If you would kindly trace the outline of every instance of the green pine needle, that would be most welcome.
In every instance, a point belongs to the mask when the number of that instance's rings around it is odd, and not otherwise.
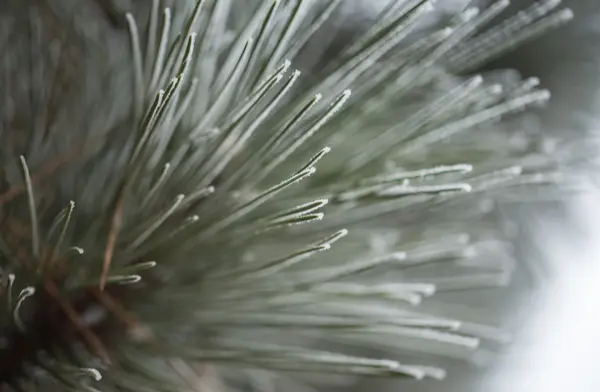
[[[216,379],[223,385],[247,385],[246,370],[268,371],[272,378],[297,378],[316,373],[442,380],[446,372],[435,365],[441,357],[475,358],[474,352],[507,338],[473,309],[451,315],[453,307],[444,292],[506,286],[514,267],[505,257],[490,253],[486,245],[505,241],[480,202],[522,187],[556,183],[552,157],[513,143],[510,134],[490,124],[546,102],[550,94],[533,79],[497,84],[486,75],[465,75],[504,52],[572,18],[557,0],[545,0],[489,28],[510,2],[501,0],[484,10],[465,9],[446,25],[424,26],[423,21],[435,8],[431,0],[391,1],[371,27],[313,73],[318,82],[311,82],[293,67],[342,3],[301,0],[250,1],[218,0],[178,2],[165,9],[159,0],[150,3],[148,20],[134,12],[123,15],[128,35],[57,1],[26,7],[16,0],[7,6],[16,17],[0,17],[0,24],[29,23],[29,33],[3,28],[0,37],[9,50],[4,57],[0,138],[0,300],[0,390],[155,391],[201,390]],[[49,39],[48,11],[67,27]],[[382,358],[361,357],[356,348],[380,349]]]

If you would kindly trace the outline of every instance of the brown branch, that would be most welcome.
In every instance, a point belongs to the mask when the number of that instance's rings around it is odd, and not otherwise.
[[[122,193],[118,199],[112,219],[103,261],[102,270],[99,285],[100,290],[104,290],[108,276],[117,240],[118,235],[121,225],[124,206],[124,193]]]
[[[47,280],[44,285],[46,290],[60,306],[71,322],[81,334],[85,340],[101,359],[108,364],[112,364],[105,346],[99,338],[88,328],[84,325],[76,311],[68,302],[61,298],[59,290],[53,281]]]
[[[92,288],[92,293],[104,306],[107,309],[114,314],[117,318],[121,320],[128,329],[129,333],[133,336],[136,341],[147,341],[151,339],[153,335],[149,328],[138,321],[136,317],[134,316],[122,306],[122,304],[114,299],[114,298],[104,291],[102,291],[98,288]]]
[[[59,305],[68,318],[90,347],[101,358],[107,363],[111,363],[107,350],[100,339],[88,328],[84,325],[76,311],[70,304],[61,297],[59,289],[51,279],[47,279],[44,283],[44,287],[46,291]],[[18,245],[18,239],[27,236],[26,226],[11,218],[7,223],[10,230],[14,230],[13,235],[17,243],[16,255],[18,260],[27,268],[31,270],[35,269],[32,263],[29,262],[29,255],[26,249]]]

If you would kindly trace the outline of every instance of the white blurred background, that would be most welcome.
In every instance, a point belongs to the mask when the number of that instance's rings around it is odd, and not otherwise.
[[[596,392],[600,391],[600,282],[600,191],[591,188],[583,194],[571,197],[565,202],[541,203],[537,209],[516,208],[508,213],[509,218],[518,220],[521,242],[518,255],[523,263],[551,266],[546,278],[533,290],[527,292],[528,298],[516,296],[512,299],[515,312],[520,311],[522,302],[528,302],[522,328],[517,334],[515,342],[498,360],[494,366],[482,374],[476,371],[454,369],[447,383],[403,384],[398,389],[416,391],[472,392]],[[539,76],[543,85],[551,89],[553,98],[548,108],[535,114],[537,122],[546,133],[571,141],[580,146],[593,147],[600,135],[600,0],[563,0],[564,5],[573,9],[577,17],[571,24],[517,50],[487,66],[488,69],[515,68],[525,76]],[[374,13],[389,0],[348,1],[347,20],[357,24],[367,23]],[[466,6],[468,0],[439,0],[437,6],[440,13]],[[533,0],[512,0],[514,9],[527,6]],[[586,162],[586,169],[594,177],[595,162]],[[394,383],[384,383],[383,387],[398,390]]]
[[[527,214],[523,223],[536,251],[521,256],[541,258],[555,268],[552,277],[542,289],[522,332],[513,346],[479,387],[479,391],[499,392],[510,391],[547,392],[561,391],[588,392],[600,391],[600,377],[597,361],[600,351],[600,193],[592,189],[585,194],[572,198],[563,206],[554,206],[553,211],[564,206],[564,213],[558,215],[544,208]],[[563,3],[574,10],[576,18],[570,25],[516,51],[493,65],[515,67],[527,76],[536,74],[553,93],[553,99],[548,109],[539,114],[544,131],[594,146],[600,130],[600,107],[599,103],[600,69],[600,2],[596,0],[570,0]],[[513,1],[513,5],[520,5],[526,1]],[[594,175],[594,165],[587,168]]]

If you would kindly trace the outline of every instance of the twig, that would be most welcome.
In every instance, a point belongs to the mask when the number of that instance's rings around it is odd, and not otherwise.
[[[111,264],[117,239],[121,224],[124,205],[124,193],[122,193],[118,199],[112,219],[103,261],[102,272],[100,278],[99,286],[100,290],[104,290]]]

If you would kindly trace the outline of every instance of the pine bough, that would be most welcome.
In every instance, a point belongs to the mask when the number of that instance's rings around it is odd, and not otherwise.
[[[340,5],[341,1],[290,0],[245,2],[231,0],[180,2],[167,9],[153,0],[147,24],[127,14],[130,56],[112,46],[112,68],[95,53],[96,64],[74,85],[68,81],[78,64],[61,44],[45,45],[33,12],[28,50],[7,54],[3,74],[18,76],[2,86],[1,168],[0,300],[0,385],[20,391],[54,390],[151,391],[204,390],[212,375],[234,388],[266,377],[273,380],[309,374],[443,378],[446,372],[434,364],[438,357],[469,357],[492,342],[505,340],[504,334],[482,322],[486,316],[448,300],[447,292],[507,285],[514,266],[490,218],[489,201],[518,187],[555,183],[551,157],[534,149],[535,143],[513,143],[523,133],[496,129],[489,124],[543,103],[550,97],[535,78],[497,83],[471,72],[489,60],[572,18],[557,0],[542,1],[511,18],[488,27],[509,4],[501,0],[482,10],[469,8],[438,29],[420,29],[422,18],[434,9],[431,0],[392,1],[371,27],[317,71],[318,83],[307,83],[293,65],[299,54]],[[101,50],[103,43],[84,36],[83,57]],[[386,359],[355,355],[359,347],[380,348]],[[4,29],[5,45],[12,39],[10,29]],[[20,66],[33,60],[28,72]]]

